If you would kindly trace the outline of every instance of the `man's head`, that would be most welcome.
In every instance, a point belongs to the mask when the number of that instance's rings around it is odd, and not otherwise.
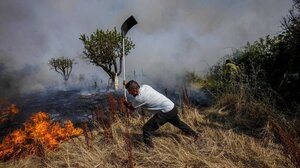
[[[127,82],[125,86],[125,87],[128,91],[128,93],[135,97],[136,96],[139,94],[139,90],[140,86],[139,85],[136,81],[132,80],[128,82]]]
[[[233,63],[232,62],[230,59],[226,59],[225,64],[229,63]]]

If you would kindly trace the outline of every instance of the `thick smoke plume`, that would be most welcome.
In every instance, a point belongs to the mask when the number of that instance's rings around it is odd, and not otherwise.
[[[260,37],[276,34],[280,29],[280,22],[292,6],[292,0],[253,0],[249,1],[231,0],[192,0],[188,1],[176,0],[167,0],[163,1],[157,0],[148,1],[144,0],[131,0],[127,1],[117,0],[106,1],[102,0],[47,0],[43,1],[33,0],[22,1],[18,0],[1,0],[0,5],[0,42],[1,96],[10,93],[21,92],[33,90],[40,90],[56,85],[61,82],[60,76],[47,68],[47,61],[53,57],[65,56],[75,58],[77,63],[72,74],[70,83],[76,84],[80,75],[84,75],[89,80],[107,81],[107,77],[101,69],[83,62],[79,58],[84,46],[78,38],[82,33],[90,34],[97,29],[111,29],[115,27],[119,29],[124,20],[131,15],[135,16],[139,24],[129,31],[128,35],[135,43],[136,47],[127,58],[127,76],[133,79],[135,70],[137,79],[143,83],[157,81],[166,85],[173,85],[178,82],[178,76],[182,75],[184,71],[190,71],[203,72],[220,58],[229,52],[228,48],[240,48],[248,41],[253,41]]]

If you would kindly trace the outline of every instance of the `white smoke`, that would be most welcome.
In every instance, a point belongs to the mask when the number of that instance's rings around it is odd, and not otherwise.
[[[20,70],[26,70],[25,66],[30,67],[36,67],[27,76],[23,76],[24,80],[20,80],[21,90],[39,90],[61,82],[61,77],[53,71],[49,71],[47,64],[48,60],[53,57],[64,56],[75,58],[77,62],[72,73],[74,84],[80,73],[89,78],[96,76],[106,81],[107,75],[99,68],[81,61],[79,57],[83,49],[82,42],[78,39],[81,34],[90,34],[97,29],[111,29],[116,26],[118,30],[122,23],[132,14],[139,23],[127,34],[137,46],[127,58],[127,76],[131,77],[134,70],[139,74],[143,73],[147,76],[141,82],[159,81],[167,85],[171,85],[177,82],[177,78],[185,71],[203,72],[220,58],[226,54],[226,47],[240,48],[248,41],[252,41],[269,34],[275,34],[281,30],[280,22],[292,6],[292,0],[253,0],[249,1],[231,0],[190,0],[186,1],[178,0],[154,0],[150,1],[144,0],[113,0],[109,1],[101,0],[46,0],[42,1],[34,0],[21,1],[17,0],[1,0],[0,5],[0,49],[8,54],[0,53],[1,61],[8,55],[14,59],[13,65],[3,61],[6,66],[15,71]]]

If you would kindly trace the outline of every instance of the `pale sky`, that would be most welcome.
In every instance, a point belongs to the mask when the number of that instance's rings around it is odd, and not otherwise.
[[[119,31],[121,25],[129,16],[133,15],[139,23],[126,34],[132,39],[136,46],[126,59],[128,76],[130,76],[135,69],[139,75],[142,71],[147,75],[148,80],[161,81],[167,85],[174,83],[178,77],[185,71],[195,71],[199,73],[204,72],[219,59],[230,52],[230,48],[240,48],[246,45],[247,41],[251,42],[267,35],[276,35],[281,29],[280,22],[292,7],[292,0],[125,0],[0,0],[0,62],[7,62],[6,68],[23,71],[30,70],[22,81],[23,90],[32,89],[36,87],[42,88],[49,85],[54,85],[57,81],[61,82],[61,77],[53,71],[49,71],[47,63],[50,58],[60,56],[68,56],[76,59],[78,63],[74,66],[73,81],[77,78],[79,74],[85,74],[87,78],[101,78],[106,81],[106,76],[103,70],[99,68],[81,61],[78,57],[83,52],[83,45],[79,38],[80,34],[90,34],[97,29],[112,29],[116,27]]]

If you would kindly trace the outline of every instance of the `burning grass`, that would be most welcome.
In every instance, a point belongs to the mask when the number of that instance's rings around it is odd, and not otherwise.
[[[93,137],[90,141],[89,146],[86,145],[84,136],[80,136],[64,143],[55,151],[48,151],[46,161],[44,167],[76,167],[80,168],[93,167],[97,168],[104,167],[195,167],[209,167],[213,168],[222,167],[275,167],[293,167],[293,163],[286,157],[282,146],[276,143],[271,140],[266,143],[246,134],[241,134],[229,129],[225,129],[221,127],[215,127],[213,122],[206,119],[205,113],[199,111],[195,109],[186,109],[184,114],[181,114],[182,119],[195,129],[202,132],[202,136],[200,140],[195,142],[190,138],[184,135],[176,128],[168,124],[161,127],[157,132],[154,139],[155,149],[149,149],[143,144],[141,131],[143,124],[139,118],[132,117],[128,119],[117,117],[115,121],[111,123],[112,140],[108,143],[106,139],[106,131],[104,127],[97,127],[93,132]],[[35,167],[40,164],[33,158],[26,158],[13,162],[0,163],[0,167],[4,166],[8,168],[13,167]],[[130,135],[131,139],[133,163],[129,160],[128,153],[128,144],[126,135],[128,131]],[[220,110],[216,108],[205,109],[207,113]]]
[[[0,99],[0,124],[8,121],[12,119],[19,111],[19,110],[16,105],[17,104],[11,104],[7,101],[3,99]]]
[[[43,112],[36,113],[25,123],[23,128],[15,130],[10,134],[4,138],[3,142],[0,145],[0,160],[8,160],[12,158],[16,158],[23,157],[34,154],[44,156],[45,150],[47,149],[51,150],[55,149],[60,143],[65,141],[69,139],[74,136],[78,136],[78,135],[82,134],[82,130],[78,128],[74,128],[74,127],[71,121],[66,121],[64,127],[61,127],[59,123],[51,121],[47,113]]]
[[[256,120],[259,113],[255,114],[256,110],[264,112],[270,109],[268,106],[263,106],[258,102],[252,102],[246,101],[244,95],[227,95],[216,104],[216,106],[210,108],[199,110],[189,107],[181,110],[181,118],[194,129],[201,133],[201,138],[194,143],[193,139],[184,135],[176,128],[168,124],[161,127],[156,133],[154,137],[155,149],[150,149],[144,145],[142,137],[142,129],[145,118],[141,118],[132,116],[121,105],[117,105],[116,99],[112,96],[108,97],[110,109],[110,114],[105,114],[102,108],[98,108],[93,115],[95,126],[94,130],[89,129],[87,125],[84,126],[83,135],[72,139],[72,141],[66,141],[70,137],[60,137],[60,135],[68,135],[72,136],[74,132],[81,133],[82,130],[75,131],[72,125],[68,125],[60,131],[57,130],[58,125],[49,121],[49,118],[43,113],[39,113],[31,118],[25,125],[24,129],[13,132],[6,140],[14,139],[13,143],[17,144],[13,151],[24,151],[10,156],[26,156],[30,153],[35,154],[40,157],[23,157],[17,160],[0,163],[0,166],[9,168],[16,167],[76,167],[81,168],[92,167],[96,168],[105,167],[195,167],[209,167],[213,168],[222,167],[234,168],[249,167],[294,167],[295,163],[299,155],[298,150],[292,150],[293,145],[290,145],[290,139],[286,131],[281,129],[279,131],[281,141],[283,136],[286,143],[282,146],[274,137],[267,134],[262,134],[258,136],[249,135],[242,131],[236,131],[236,127],[240,127],[245,124],[247,129],[253,126],[252,120]],[[273,129],[278,129],[274,124],[267,128],[268,124],[266,125],[259,123],[260,130],[267,130],[271,135]],[[29,135],[42,136],[43,138],[23,140]],[[217,114],[221,120],[211,120],[211,114]],[[58,138],[53,141],[46,135],[52,133]],[[25,141],[31,141],[31,148],[24,148]],[[68,131],[62,131],[68,128],[73,128]],[[3,151],[10,148],[0,148]],[[286,157],[286,153],[293,157]],[[45,151],[45,149],[57,149],[55,150],[49,150]],[[39,130],[37,133],[33,130]],[[41,133],[47,130],[47,133]]]

